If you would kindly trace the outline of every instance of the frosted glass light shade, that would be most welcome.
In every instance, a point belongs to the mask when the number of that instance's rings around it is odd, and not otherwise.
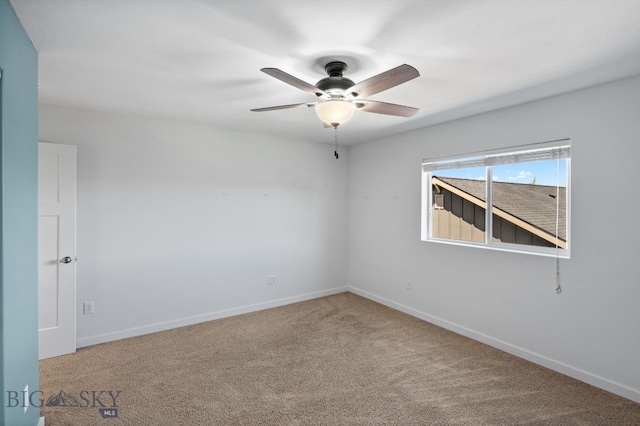
[[[317,115],[321,121],[334,127],[335,127],[347,121],[353,116],[355,110],[355,106],[352,102],[336,99],[321,102],[314,107]]]

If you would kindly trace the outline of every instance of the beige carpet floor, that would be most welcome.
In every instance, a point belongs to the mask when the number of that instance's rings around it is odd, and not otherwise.
[[[48,426],[73,425],[403,425],[640,425],[640,405],[350,293],[346,293],[315,300],[80,349],[74,354],[40,361],[42,398],[52,404],[41,409]]]

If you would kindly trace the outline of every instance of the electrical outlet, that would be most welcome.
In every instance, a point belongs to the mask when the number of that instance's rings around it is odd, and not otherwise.
[[[412,284],[411,280],[406,280],[406,288],[407,290],[411,290],[412,288]]]
[[[277,276],[275,275],[268,275],[267,284],[270,285],[275,285],[277,281]]]
[[[90,302],[84,302],[83,305],[83,313],[86,315],[93,314],[94,312],[94,302],[92,301],[88,301]]]

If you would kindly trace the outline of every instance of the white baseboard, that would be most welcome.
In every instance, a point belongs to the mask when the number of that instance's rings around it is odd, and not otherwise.
[[[108,342],[152,333],[195,324],[256,311],[277,307],[345,292],[349,291],[347,287],[339,287],[331,289],[270,301],[214,312],[174,320],[160,323],[149,324],[144,326],[91,336],[77,339],[76,344],[77,348],[85,347]]]
[[[356,294],[402,312],[439,326],[464,336],[483,343],[547,368],[605,390],[636,402],[640,403],[640,391],[563,363],[554,360],[522,348],[477,332],[423,312],[357,288],[349,287],[349,291]]]

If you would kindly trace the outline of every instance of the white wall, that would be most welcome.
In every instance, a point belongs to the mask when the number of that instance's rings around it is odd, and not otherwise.
[[[40,141],[77,145],[78,163],[77,285],[78,345],[82,346],[267,307],[346,290],[347,276],[347,218],[346,153],[336,160],[331,146],[291,140],[278,140],[253,134],[224,131],[205,126],[115,115],[51,105],[40,105]],[[95,315],[81,315],[82,301],[95,301]],[[266,277],[271,274],[277,275],[278,284],[268,286]]]
[[[351,290],[570,375],[640,402],[640,279],[638,253],[640,238],[640,213],[638,168],[640,150],[640,78],[633,78],[439,125],[398,136],[352,147],[349,152],[349,285]],[[562,294],[555,294],[555,259],[432,243],[420,242],[421,186],[421,160],[425,157],[435,157],[556,139],[572,137],[572,259],[561,261]],[[412,280],[412,291],[405,288],[406,279]]]

